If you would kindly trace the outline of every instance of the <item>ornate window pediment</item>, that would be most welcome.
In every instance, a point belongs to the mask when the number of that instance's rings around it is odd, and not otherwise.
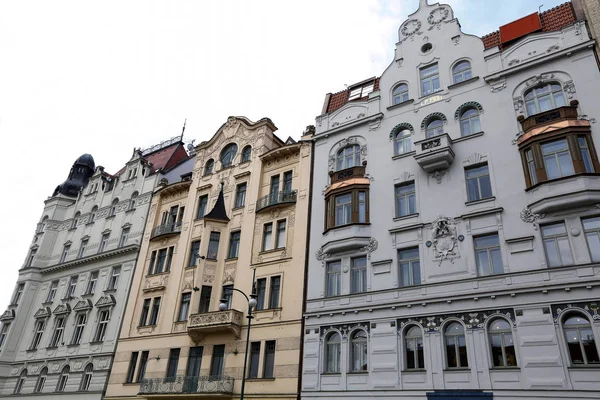
[[[95,306],[99,308],[102,307],[108,307],[112,306],[116,304],[116,300],[112,294],[106,294],[99,298],[99,299],[95,304]]]
[[[33,317],[37,319],[43,318],[46,318],[50,316],[51,314],[50,308],[48,307],[43,307],[37,310]]]
[[[71,240],[67,240],[69,241],[65,242],[63,246],[68,246],[72,245],[72,241]]]
[[[65,304],[61,304],[56,307],[53,312],[54,315],[60,315],[67,314],[71,312],[71,308],[69,304],[67,303],[63,303]]]
[[[423,119],[420,127],[421,131],[425,131],[427,126],[429,125],[429,123],[435,120],[440,120],[444,123],[442,124],[447,124],[447,120],[446,116],[442,113],[438,112],[435,112],[428,115]]]
[[[83,311],[88,310],[92,308],[92,303],[90,299],[83,299],[85,300],[81,300],[78,302],[76,304],[73,308],[74,311]]]
[[[122,229],[126,229],[131,227],[133,225],[130,223],[125,223],[122,227]]]
[[[12,320],[15,318],[15,314],[14,310],[8,309],[0,316],[0,321],[7,321]]]

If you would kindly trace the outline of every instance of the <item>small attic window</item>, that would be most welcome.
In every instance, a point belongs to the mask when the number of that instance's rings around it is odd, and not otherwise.
[[[350,90],[349,100],[352,100],[362,98],[366,96],[374,90],[374,82],[371,82],[363,86],[352,88]]]
[[[421,48],[421,52],[425,54],[432,50],[432,44],[430,43],[425,43]]]

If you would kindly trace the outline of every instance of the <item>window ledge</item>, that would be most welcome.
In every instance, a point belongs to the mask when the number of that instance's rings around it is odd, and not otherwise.
[[[472,82],[479,80],[479,76],[474,76],[476,77],[473,77],[464,81],[452,84],[448,86],[448,89],[452,89],[460,86],[465,85]]]
[[[273,253],[284,250],[286,248],[284,247],[280,247],[282,248],[277,248],[266,250],[260,251],[258,254],[260,255]]]
[[[69,227],[68,232],[76,231],[77,229],[76,225],[75,227],[70,228]]]
[[[18,306],[18,303],[12,303],[7,306],[10,308],[14,308]]]
[[[222,166],[218,171],[215,172],[219,172],[233,168],[236,165],[233,165],[233,163],[226,166]]]
[[[125,382],[121,384],[124,386],[138,386],[140,385],[139,382]]]
[[[393,218],[394,221],[401,221],[403,220],[415,218],[419,216],[419,213],[412,213],[414,214],[410,214],[403,216]]]
[[[27,348],[26,353],[32,353],[37,352],[38,349],[36,348],[32,348],[34,349],[28,349]]]
[[[403,372],[401,373],[424,373],[428,370],[424,369],[406,369],[401,371]]]
[[[185,269],[192,269],[197,267],[196,263],[195,265],[187,266],[186,265]]]
[[[225,261],[237,261],[238,259],[238,257],[233,257],[229,258],[226,258]]]
[[[94,293],[84,293],[86,294],[82,294],[81,297],[84,298],[88,298],[88,297],[90,298],[94,296]]]
[[[349,371],[348,370],[347,375],[368,375],[369,373],[369,371],[364,371],[360,370],[362,371]]]
[[[84,225],[87,226],[91,226],[95,224],[95,221],[90,221],[92,222],[88,222]]]
[[[202,221],[204,220],[204,216],[202,217],[198,217],[194,219],[195,223],[197,221]]]
[[[600,369],[600,363],[595,363],[597,364],[578,365],[571,365],[567,368],[570,370],[587,369]]]
[[[391,110],[402,107],[402,106],[414,103],[414,99],[410,99],[400,103],[392,105],[386,108],[388,111]]]
[[[58,346],[50,346],[46,347],[46,350],[51,350],[58,349]]]
[[[470,371],[470,368],[466,367],[462,367],[458,368],[446,368],[442,371],[447,372],[461,372]]]
[[[278,308],[266,308],[258,310],[254,310],[253,314],[265,312],[280,311],[283,309],[280,307],[276,307]]]
[[[391,158],[394,160],[405,158],[407,158],[415,155],[416,153],[416,151],[411,151],[403,154],[395,155]]]
[[[517,366],[510,366],[506,367],[494,367],[490,368],[490,371],[496,372],[497,371],[517,371],[521,370],[521,368]]]
[[[104,293],[116,293],[117,289],[115,288],[113,289],[108,289],[104,290]]]
[[[209,261],[217,261],[217,258],[213,258],[207,257],[205,259]]]
[[[583,176],[596,177],[600,177],[600,173],[591,172],[585,172],[583,173],[577,173],[575,174],[547,180],[541,181],[537,183],[536,184],[526,188],[525,191],[528,192],[545,184],[559,182],[561,181],[579,177]]]
[[[240,206],[232,208],[232,211],[235,211],[240,210],[245,208],[245,205],[241,205],[243,206]]]
[[[170,273],[170,271],[164,271],[162,272],[150,274],[148,274],[144,277],[148,278],[146,277],[152,277],[157,276],[166,275]]]
[[[69,344],[68,343],[67,348],[69,348],[79,347],[81,345],[78,343],[71,343],[73,344]]]
[[[49,306],[53,305],[53,301],[46,301],[42,303],[42,306]]]
[[[92,345],[98,345],[103,343],[103,341],[90,341],[89,344]]]
[[[269,381],[273,381],[275,380],[274,376],[273,378],[268,378],[265,377],[261,378],[246,378],[245,382],[256,382]]]
[[[495,201],[495,196],[492,196],[490,197],[478,200],[471,201],[465,202],[465,205],[468,206],[476,205],[488,202]]]
[[[136,208],[134,207],[132,208],[131,208],[125,211],[125,214],[132,213],[136,211]]]
[[[327,232],[331,231],[338,229],[341,229],[357,225],[360,226],[368,226],[372,225],[369,223],[371,222],[361,223],[356,222],[358,223],[353,223],[342,225],[331,227],[325,230],[323,233],[324,234],[329,233]]]
[[[472,134],[459,137],[460,138],[452,139],[453,144],[454,143],[456,143],[464,141],[478,137],[483,136],[484,132],[485,131],[481,131]]]
[[[114,214],[112,215],[110,215],[104,218],[107,220],[112,219],[114,219],[116,215]]]
[[[339,372],[322,372],[321,375],[332,376],[341,376],[341,373]]]

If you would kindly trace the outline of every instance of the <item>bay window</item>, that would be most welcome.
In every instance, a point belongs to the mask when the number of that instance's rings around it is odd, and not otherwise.
[[[326,197],[326,229],[353,224],[358,224],[369,223],[369,202],[368,189],[354,186],[350,191],[331,194]]]

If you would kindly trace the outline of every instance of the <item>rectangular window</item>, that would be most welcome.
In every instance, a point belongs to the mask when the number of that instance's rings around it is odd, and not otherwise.
[[[528,172],[530,179],[531,185],[534,185],[538,183],[537,175],[536,172],[536,168],[532,150],[528,149],[525,153],[526,161]]]
[[[364,255],[363,257],[359,257],[351,259],[351,272],[352,270],[351,279],[351,287],[352,293],[362,293],[367,291],[367,259]]]
[[[268,224],[264,224],[263,229],[262,251],[267,251],[272,249],[272,234],[273,224],[271,223],[266,223]]]
[[[223,369],[224,355],[225,345],[213,345],[213,351],[210,370],[210,376],[219,377],[223,375]]]
[[[140,319],[139,326],[146,326],[151,304],[151,299],[144,299]]]
[[[468,201],[475,201],[487,198],[492,197],[491,183],[487,164],[477,166],[468,168],[465,169],[465,174],[467,187]]]
[[[127,243],[130,230],[130,228],[123,228],[120,239],[119,243],[119,247],[124,247]]]
[[[220,233],[218,232],[211,232],[210,234],[210,238],[208,250],[207,258],[212,260],[216,260],[218,255],[218,251],[220,238]]]
[[[180,354],[180,350],[179,348],[170,349],[169,359],[168,362],[166,376],[168,378],[175,378],[177,375],[177,371]]]
[[[588,218],[582,219],[582,221],[589,250],[592,262],[600,262],[600,217],[592,217]]]
[[[277,228],[276,245],[275,243],[276,248],[282,248],[286,247],[286,220],[281,220],[277,222]]]
[[[285,171],[283,175],[283,192],[288,193],[290,193],[292,190],[293,172],[291,171]]]
[[[99,271],[91,271],[90,276],[86,290],[86,294],[92,294],[95,292],[96,284],[98,279]]]
[[[269,304],[269,308],[272,309],[279,308],[280,289],[281,283],[281,277],[279,276],[272,276],[270,282],[271,282],[270,289]]]
[[[414,181],[395,186],[396,202],[396,216],[401,217],[417,213],[416,212],[416,199],[415,186]]]
[[[573,265],[573,259],[564,222],[559,222],[553,224],[542,226],[541,229],[544,246],[547,262],[550,267],[558,267],[562,266]]]
[[[149,325],[157,325],[160,307],[161,299],[161,297],[154,297],[153,301],[150,318]]]
[[[243,182],[245,183],[238,184],[236,190],[236,194],[235,207],[243,207],[245,204],[246,193],[247,187],[247,183]]]
[[[101,342],[104,340],[106,333],[107,327],[109,322],[110,314],[108,310],[102,310],[99,314],[98,324],[97,327],[96,332],[94,336],[94,342]]]
[[[135,381],[140,382],[144,379],[146,368],[149,356],[149,351],[142,351],[139,368],[138,369],[137,380]]]
[[[475,256],[479,276],[482,276],[494,274],[500,274],[504,272],[500,248],[499,238],[497,233],[481,236],[474,238]]]
[[[200,370],[203,353],[203,346],[196,347],[190,347],[189,352],[188,361],[186,371],[186,377],[198,377],[200,374]],[[191,392],[195,391],[197,386],[194,386],[195,382],[192,381],[192,388]]]
[[[240,240],[240,236],[241,232],[239,231],[235,231],[237,232],[231,232],[230,237],[229,250],[228,254],[228,258],[237,258],[239,253]]]
[[[58,286],[58,281],[56,280],[51,282],[48,294],[46,300],[46,302],[53,302],[54,299],[56,295],[56,293]]]
[[[326,296],[337,296],[341,294],[341,261],[335,261],[327,263],[327,269]]]
[[[98,253],[101,253],[106,250],[110,234],[108,233],[102,235],[99,247]]]
[[[366,208],[367,210],[366,201],[366,192],[362,191],[358,191],[358,222],[361,223],[365,223],[366,221]]]
[[[108,290],[115,290],[117,289],[120,273],[121,268],[122,267],[118,266],[112,268],[111,274],[109,279]]]
[[[436,92],[440,90],[440,85],[438,65],[436,63],[420,69],[420,74],[421,88],[422,96],[428,95]]]
[[[152,251],[150,261],[148,272],[148,275],[150,275],[154,274],[155,267],[157,267],[157,251]]]
[[[1,350],[3,345],[6,340],[7,335],[11,324],[9,323],[3,323],[2,325],[2,329],[0,332],[0,350]]]
[[[250,348],[251,346],[250,353],[250,361],[248,378],[258,378],[259,367],[260,357],[260,352],[261,342],[252,342]]]
[[[340,195],[335,197],[335,226],[340,226],[352,223],[351,222],[352,200],[352,196],[351,192],[346,194]]]
[[[411,249],[403,249],[398,252],[400,281],[400,286],[406,286],[417,285],[421,283],[420,271],[419,248],[413,248]]]
[[[277,198],[279,190],[280,179],[279,175],[275,175],[271,177],[270,191],[271,199],[272,200],[268,203],[272,204]]]
[[[71,342],[71,344],[80,344],[85,326],[87,321],[87,314],[85,313],[81,313],[77,315],[75,328]]]
[[[28,256],[27,261],[25,266],[27,267],[31,267],[35,258],[37,251],[37,249],[31,249]]]
[[[172,246],[168,248],[164,271],[166,272],[170,272],[171,264],[172,266],[172,261],[174,250],[174,246]]]
[[[208,313],[210,308],[210,304],[212,292],[212,287],[210,286],[202,286],[201,291],[199,309],[198,313]]]
[[[59,263],[63,263],[66,261],[68,254],[68,253],[70,249],[70,245],[64,245],[63,248],[59,262]]]
[[[198,239],[197,241],[193,241],[191,244],[189,257],[188,266],[188,267],[192,267],[196,265],[198,259],[200,248],[200,242]]]
[[[56,347],[62,343],[62,338],[64,330],[65,324],[65,317],[56,317],[54,327],[53,335],[52,335],[49,347]]]
[[[75,276],[71,276],[69,282],[67,289],[67,294],[66,292],[65,298],[70,298],[74,296],[76,289],[78,278],[78,277],[76,274]]]
[[[11,305],[18,305],[22,296],[24,289],[25,284],[24,283],[20,283],[17,287],[13,296],[13,298],[11,302]]]
[[[180,307],[179,316],[179,321],[185,321],[188,319],[190,300],[191,302],[191,294],[192,293],[188,292],[182,294]]]
[[[222,299],[224,299],[227,306],[226,310],[227,309],[230,309],[232,305],[233,287],[233,285],[224,285],[222,288]]]
[[[85,256],[85,252],[88,244],[89,239],[82,239],[81,242],[77,258],[81,258]]]
[[[594,172],[594,168],[593,164],[592,157],[588,143],[588,142],[585,136],[578,136],[577,138],[580,151],[581,151],[582,160],[584,165],[585,171],[586,172],[590,173]]]
[[[36,321],[36,322],[34,330],[34,336],[31,344],[30,349],[37,349],[41,341],[45,328],[46,324],[46,320],[44,319],[40,319]]]
[[[571,156],[566,138],[542,144],[541,145],[542,154],[547,177],[549,180],[572,175],[575,173]]]
[[[266,278],[260,278],[256,280],[256,291],[257,299],[256,297],[257,303],[256,310],[261,310],[265,309],[266,290],[267,280]]]
[[[139,352],[133,352],[132,351],[130,360],[126,377],[126,383],[133,383],[133,380],[135,375],[135,371],[139,354]]]
[[[208,195],[203,195],[199,197],[198,205],[197,214],[196,218],[199,219],[204,217],[206,213],[208,201]]]
[[[265,344],[264,365],[263,366],[263,378],[274,378],[274,364],[276,341],[266,341]]]

